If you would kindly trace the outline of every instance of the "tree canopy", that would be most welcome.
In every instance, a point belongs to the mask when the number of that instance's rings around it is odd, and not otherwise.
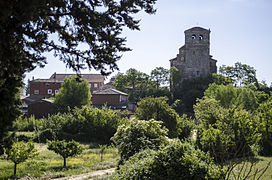
[[[132,30],[139,30],[139,21],[132,16],[142,10],[149,14],[155,13],[154,5],[157,0],[90,0],[83,1],[65,0],[43,0],[39,1],[33,0],[18,0],[14,1],[0,1],[1,10],[0,15],[0,108],[0,126],[0,140],[13,120],[18,116],[19,112],[18,108],[19,102],[15,95],[19,92],[18,87],[22,86],[23,73],[33,70],[36,66],[43,67],[46,63],[45,52],[52,52],[69,67],[78,72],[84,68],[100,70],[104,75],[118,68],[116,63],[121,57],[120,52],[131,50],[125,46],[126,39],[121,36],[122,30],[126,27]]]
[[[157,90],[161,85],[165,85],[169,84],[170,75],[170,71],[169,70],[162,67],[157,67],[151,71],[151,80],[155,82]]]
[[[256,70],[252,67],[246,64],[243,64],[239,62],[236,62],[234,66],[228,66],[224,65],[219,68],[219,72],[224,76],[230,78],[235,86],[248,85],[248,84],[257,83],[256,72]]]
[[[81,108],[84,105],[90,105],[91,103],[91,95],[89,85],[87,81],[85,80],[80,81],[82,82],[78,82],[77,77],[75,76],[71,78],[65,78],[59,93],[57,93],[53,104],[54,106],[54,111],[57,112],[62,112],[60,113],[66,112],[70,109],[74,109],[72,108],[77,107]]]

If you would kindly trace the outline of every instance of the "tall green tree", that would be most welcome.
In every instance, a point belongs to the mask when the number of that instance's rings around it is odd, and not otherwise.
[[[157,97],[155,98],[151,97],[147,97],[142,99],[138,102],[138,106],[136,110],[136,115],[139,119],[146,120],[154,119],[158,121],[162,121],[163,122],[163,126],[167,128],[169,131],[169,137],[177,137],[177,122],[179,117],[177,113],[175,111],[167,102],[168,101],[167,97]]]
[[[117,89],[125,92],[129,94],[129,100],[133,102],[137,101],[139,98],[142,92],[146,90],[147,88],[152,87],[152,84],[149,75],[139,71],[133,68],[128,69],[125,74],[118,74],[113,83],[113,84]]]
[[[256,70],[252,67],[246,64],[242,64],[241,62],[237,62],[233,65],[235,66],[228,66],[224,65],[219,68],[219,72],[224,76],[230,78],[235,86],[239,86],[246,85],[254,83],[258,83],[257,81],[256,74]]]
[[[214,84],[210,84],[209,88],[204,93],[206,97],[211,98],[212,98],[218,101],[222,107],[226,108],[230,108],[232,107],[249,110],[255,110],[258,106],[258,100],[256,94],[252,89],[245,86],[246,87],[235,87],[230,84],[226,86],[222,85],[217,85],[213,83]]]
[[[85,80],[81,80],[79,81],[75,75],[74,77],[70,78],[65,78],[59,93],[57,93],[53,104],[54,112],[59,112],[63,113],[69,111],[69,109],[74,109],[74,107],[78,107],[80,108],[84,105],[90,105],[91,103],[91,94],[89,86],[87,81]]]
[[[151,80],[155,82],[157,90],[161,85],[167,85],[169,84],[170,76],[170,72],[169,70],[162,67],[157,67],[151,71]]]
[[[154,5],[157,0],[88,0],[84,1],[74,0],[42,0],[38,1],[34,0],[17,0],[15,1],[0,1],[1,10],[0,15],[0,116],[0,138],[1,140],[13,120],[18,116],[19,112],[18,106],[19,102],[15,96],[19,91],[17,88],[22,86],[23,74],[32,70],[36,67],[43,67],[46,63],[45,52],[51,52],[68,66],[77,72],[86,67],[90,69],[100,70],[102,73],[106,74],[118,69],[116,62],[121,58],[120,52],[131,50],[125,46],[126,39],[120,35],[125,27],[134,30],[139,30],[139,20],[134,19],[134,15],[138,13],[142,10],[149,14],[155,13]],[[82,44],[87,45],[82,48]]]

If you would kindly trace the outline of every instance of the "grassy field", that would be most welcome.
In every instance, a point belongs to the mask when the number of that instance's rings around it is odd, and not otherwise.
[[[84,145],[85,149],[82,154],[76,157],[72,157],[67,159],[67,168],[63,169],[63,161],[62,157],[56,154],[52,151],[48,151],[46,144],[35,144],[36,149],[39,151],[39,155],[32,159],[27,160],[26,162],[22,163],[17,166],[17,178],[28,177],[51,178],[61,177],[84,173],[96,170],[112,168],[116,166],[119,156],[116,148],[108,148],[105,153],[103,157],[103,161],[101,161],[99,150],[99,148],[95,149],[89,149],[87,145]],[[5,160],[2,155],[0,158],[0,179],[7,179],[12,177],[13,173],[13,162]]]
[[[272,178],[272,157],[265,157],[259,156],[250,161],[242,162],[241,162],[236,166],[235,167],[230,175],[231,178],[229,179],[244,179],[249,180],[258,179],[259,176],[262,175],[260,179],[261,180],[271,180]],[[268,166],[270,161],[270,166]],[[267,170],[264,172],[265,168]],[[256,176],[253,175],[257,174],[256,175]]]

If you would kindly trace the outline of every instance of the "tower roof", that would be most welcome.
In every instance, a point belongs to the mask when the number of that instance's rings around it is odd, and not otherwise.
[[[188,29],[184,31],[185,33],[189,31],[209,31],[210,33],[210,28],[209,30],[201,27],[195,27]]]

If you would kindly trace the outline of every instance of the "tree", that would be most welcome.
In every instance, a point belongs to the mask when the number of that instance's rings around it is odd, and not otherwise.
[[[27,97],[30,93],[30,80],[29,78],[25,87],[25,94]]]
[[[153,80],[155,82],[157,90],[161,85],[169,84],[170,75],[170,71],[169,70],[162,67],[156,67],[155,69],[151,71],[151,80]]]
[[[76,76],[75,76],[71,78],[65,78],[59,93],[57,93],[54,101],[53,106],[55,112],[61,112],[61,113],[70,111],[68,110],[70,109],[74,109],[74,107],[81,107],[84,105],[90,105],[91,103],[91,95],[89,86],[87,81],[86,80],[82,80],[81,82],[78,81]]]
[[[12,161],[14,164],[14,175],[16,175],[16,173],[17,165],[22,162],[24,162],[29,158],[31,158],[37,155],[38,155],[37,151],[35,148],[34,143],[30,142],[24,143],[26,142],[21,141],[19,142],[14,143],[10,149],[6,149],[7,159]]]
[[[167,129],[161,127],[162,122],[153,120],[147,121],[135,119],[130,119],[129,121],[123,124],[118,127],[117,131],[112,138],[113,141],[117,147],[120,153],[121,159],[119,163],[120,164],[122,164],[132,156],[142,150],[147,149],[159,149],[159,147],[166,144],[167,142]]]
[[[258,111],[258,115],[260,123],[259,126],[259,131],[261,134],[259,145],[260,145],[260,151],[261,155],[267,155],[271,156],[272,154],[271,150],[272,146],[272,99],[268,100],[270,101],[265,102],[259,106]]]
[[[49,141],[47,142],[48,146],[48,149],[53,151],[58,154],[62,156],[64,161],[63,166],[65,169],[66,165],[66,159],[69,157],[73,157],[82,153],[83,149],[83,148],[79,143],[72,140],[72,141],[67,142],[63,141]]]
[[[227,108],[235,107],[237,108],[249,110],[253,111],[254,109],[255,111],[258,106],[258,100],[256,96],[256,92],[255,92],[250,88],[246,86],[244,87],[235,87],[230,84],[226,86],[222,85],[210,84],[209,88],[204,92],[205,96],[209,98],[212,98],[218,101],[222,107]]]
[[[177,137],[177,122],[179,117],[175,110],[171,108],[167,102],[167,97],[157,97],[155,98],[151,97],[147,97],[140,100],[137,105],[138,106],[136,110],[136,115],[139,119],[146,120],[154,119],[158,121],[162,121],[164,126],[169,130],[169,137]]]
[[[228,66],[224,65],[219,68],[219,72],[224,76],[230,78],[235,86],[239,86],[246,85],[254,83],[258,83],[257,81],[256,74],[256,70],[252,67],[248,65],[240,63],[241,62],[236,62],[234,66]]]
[[[52,52],[69,67],[78,72],[87,66],[90,69],[100,70],[103,74],[107,74],[118,68],[116,63],[122,55],[118,52],[123,52],[131,50],[125,46],[125,38],[121,37],[122,30],[126,27],[132,30],[139,30],[139,21],[132,16],[142,10],[149,14],[155,13],[154,5],[157,0],[90,0],[82,1],[60,0],[55,1],[45,0],[40,1],[30,0],[18,0],[16,1],[1,1],[0,6],[2,10],[0,13],[0,65],[0,119],[0,138],[1,140],[8,128],[20,113],[18,108],[19,102],[16,95],[19,91],[18,87],[22,86],[23,73],[33,70],[36,66],[43,67],[46,63],[45,52]]]
[[[133,68],[131,68],[125,72],[127,73],[125,74],[119,74],[115,79],[113,83],[113,84],[117,89],[125,92],[129,94],[129,100],[133,102],[138,101],[139,98],[142,92],[151,86],[152,86],[152,84],[149,75],[148,75]]]

